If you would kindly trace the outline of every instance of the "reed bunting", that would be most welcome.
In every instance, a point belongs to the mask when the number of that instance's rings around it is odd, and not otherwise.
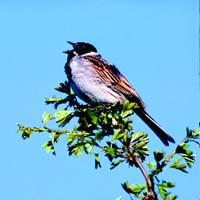
[[[137,94],[136,90],[132,87],[128,81],[114,65],[103,59],[94,46],[88,43],[82,42],[73,43],[68,41],[69,44],[72,45],[73,49],[64,51],[68,56],[67,61],[65,65],[65,70],[71,87],[77,96],[84,101],[90,104],[117,103],[116,102],[122,103],[126,100],[132,101],[137,103],[139,107],[133,111],[151,128],[164,144],[168,146],[170,142],[175,143],[174,139],[163,130],[160,126],[147,112],[141,97]]]

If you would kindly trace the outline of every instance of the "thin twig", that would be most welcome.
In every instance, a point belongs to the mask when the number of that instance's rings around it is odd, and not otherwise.
[[[134,161],[135,166],[139,168],[145,178],[147,187],[149,193],[145,195],[147,196],[144,197],[144,200],[158,200],[157,195],[154,190],[154,186],[153,186],[151,178],[149,176],[143,166],[139,159],[132,153],[131,156],[133,163]]]

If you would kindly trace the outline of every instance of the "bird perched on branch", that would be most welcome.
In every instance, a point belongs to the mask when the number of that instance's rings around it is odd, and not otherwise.
[[[162,129],[158,123],[148,114],[141,98],[125,77],[121,73],[114,65],[103,59],[94,46],[88,43],[82,42],[77,42],[75,43],[67,41],[71,46],[72,44],[73,49],[64,51],[68,56],[67,61],[65,65],[65,70],[71,87],[77,96],[84,101],[90,104],[117,103],[116,102],[122,103],[126,100],[132,101],[137,103],[139,107],[133,111],[154,131],[154,132],[160,139],[165,145],[169,145],[169,142],[175,143],[174,139]]]

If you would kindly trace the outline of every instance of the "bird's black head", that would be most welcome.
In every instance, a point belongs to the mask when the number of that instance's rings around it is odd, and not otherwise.
[[[69,41],[67,42],[72,45],[73,49],[71,50],[67,50],[62,52],[67,54],[72,57],[76,55],[81,55],[91,52],[97,52],[97,49],[92,45],[88,43],[82,42],[78,42],[74,43]]]

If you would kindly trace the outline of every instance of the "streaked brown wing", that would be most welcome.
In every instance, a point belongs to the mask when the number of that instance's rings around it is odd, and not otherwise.
[[[84,56],[84,58],[90,60],[91,63],[93,63],[93,67],[95,71],[95,72],[103,82],[107,82],[109,86],[110,85],[111,85],[113,89],[119,93],[121,93],[127,97],[127,98],[131,99],[136,102],[140,104],[140,106],[144,107],[144,105],[140,97],[135,90],[130,84],[128,81],[120,72],[115,66],[109,63],[103,59],[99,56],[91,56],[87,55],[89,56]]]

